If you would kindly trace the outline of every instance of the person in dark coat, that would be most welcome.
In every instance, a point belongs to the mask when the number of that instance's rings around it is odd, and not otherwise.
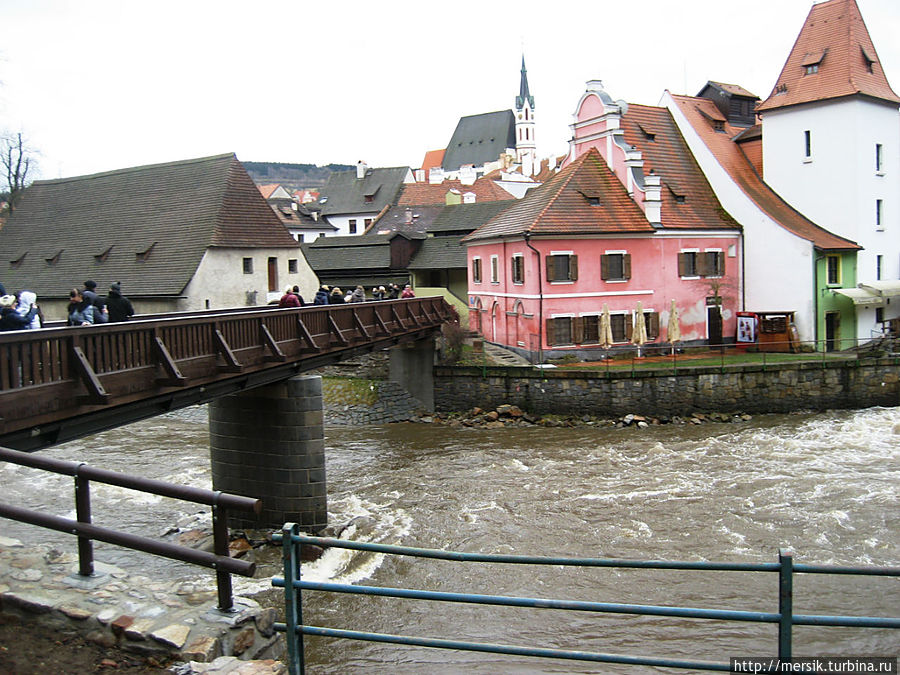
[[[391,300],[398,299],[400,294],[400,290],[397,284],[391,283],[389,287],[387,298]]]
[[[32,304],[28,312],[23,315],[17,312],[18,298],[14,295],[3,295],[0,299],[0,331],[24,330],[28,328],[38,311],[36,305]]]
[[[121,322],[126,321],[135,314],[133,306],[129,299],[121,294],[121,286],[119,282],[114,282],[110,287],[108,295],[106,299],[106,305],[110,322]]]
[[[81,292],[82,296],[85,300],[88,300],[91,304],[95,304],[98,297],[96,292],[96,288],[97,284],[92,280],[88,280],[84,282],[84,287]]]
[[[292,289],[292,293],[298,298],[299,302],[300,307],[306,306],[304,300],[300,292],[299,286],[294,285]]]
[[[344,304],[346,301],[342,292],[340,288],[336,287],[333,288],[329,297],[329,304]]]
[[[67,308],[67,325],[74,326],[86,326],[94,324],[94,306],[91,301],[85,298],[80,290],[73,288],[70,292],[70,302]]]
[[[329,288],[327,285],[323,285],[316,293],[314,300],[314,305],[325,305],[329,304]]]

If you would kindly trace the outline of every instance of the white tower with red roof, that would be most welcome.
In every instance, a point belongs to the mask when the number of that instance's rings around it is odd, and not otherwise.
[[[856,282],[865,288],[874,288],[884,299],[880,307],[872,307],[869,322],[859,315],[858,338],[870,338],[880,322],[900,314],[900,171],[900,97],[892,90],[855,0],[830,0],[813,5],[770,95],[758,108],[763,129],[763,171],[766,182],[799,211],[829,231],[857,242],[864,248],[857,256]]]

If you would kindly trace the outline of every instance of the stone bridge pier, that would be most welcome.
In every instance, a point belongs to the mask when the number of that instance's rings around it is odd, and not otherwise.
[[[216,399],[209,404],[209,424],[213,490],[260,498],[264,506],[259,521],[243,514],[229,515],[230,526],[254,529],[280,529],[285,522],[297,522],[306,532],[317,533],[327,526],[324,419],[321,376],[299,375],[284,381]],[[435,354],[435,342],[433,336],[391,348],[389,378],[400,384],[430,412],[434,407],[433,369]]]

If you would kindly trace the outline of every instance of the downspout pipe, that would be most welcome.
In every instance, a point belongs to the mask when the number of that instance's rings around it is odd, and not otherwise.
[[[527,230],[524,234],[524,241],[527,247],[535,253],[538,261],[537,270],[539,297],[539,363],[543,363],[543,328],[544,324],[543,317],[543,303],[542,280],[542,273],[541,254],[531,243],[531,235]]]

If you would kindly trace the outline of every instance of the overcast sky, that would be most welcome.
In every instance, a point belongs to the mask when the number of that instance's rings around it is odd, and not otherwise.
[[[535,97],[538,152],[542,156],[565,153],[572,115],[588,79],[600,79],[614,99],[656,105],[664,90],[695,95],[707,80],[738,84],[763,98],[767,97],[812,4],[811,0],[755,0],[752,4],[722,0],[458,1],[341,0],[337,2],[194,0],[139,2],[131,0],[0,0],[0,131],[21,131],[38,156],[40,178],[55,178],[231,152],[243,160],[324,164],[366,161],[372,166],[418,166],[427,150],[445,147],[460,117],[511,108],[518,93],[521,58],[524,50],[531,93]],[[857,0],[893,89],[900,90],[900,0]]]

